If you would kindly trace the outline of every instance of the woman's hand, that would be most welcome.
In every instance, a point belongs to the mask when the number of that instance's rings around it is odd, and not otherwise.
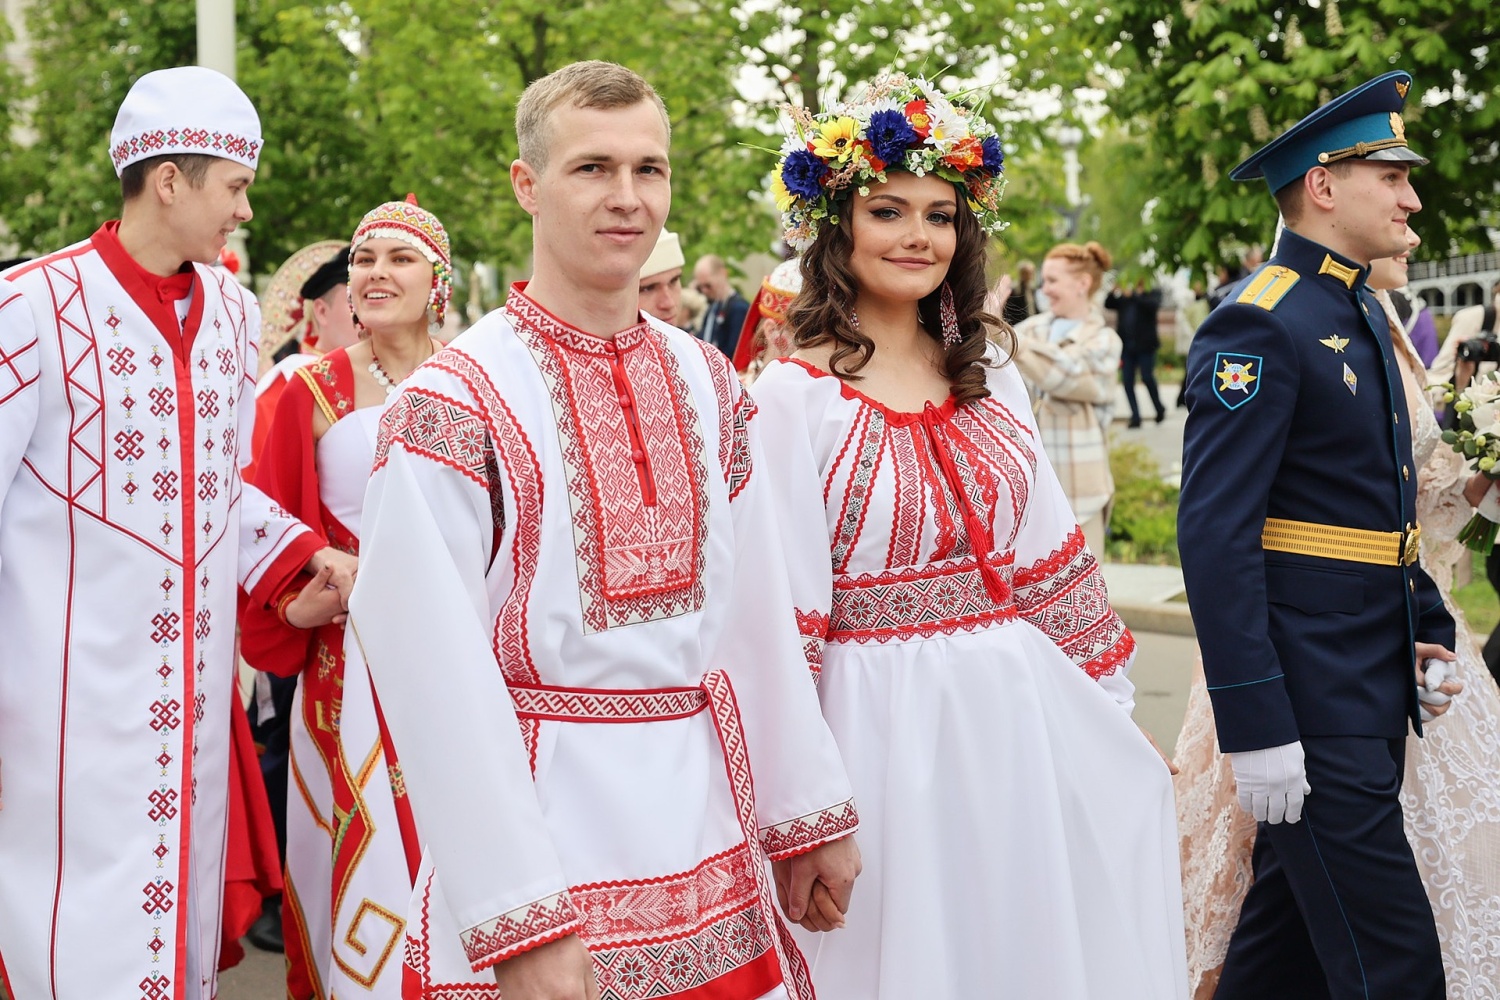
[[[325,563],[311,579],[285,607],[283,613],[287,622],[297,628],[309,629],[328,624],[342,624],[347,618],[346,599],[332,582],[337,568],[331,563]]]

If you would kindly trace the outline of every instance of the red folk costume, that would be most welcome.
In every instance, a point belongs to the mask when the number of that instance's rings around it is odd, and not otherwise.
[[[240,478],[251,432],[258,310],[253,296],[223,271],[197,263],[163,279],[130,259],[111,223],[90,239],[9,272],[0,281],[0,645],[0,759],[5,763],[0,849],[0,978],[15,999],[86,996],[117,1000],[207,1000],[215,994],[223,890],[237,587],[263,600],[296,574],[321,545],[317,536]],[[131,87],[116,122],[111,150],[118,170],[150,155],[197,151],[254,167],[261,138],[255,109],[231,81],[206,69],[188,67],[150,73]]]

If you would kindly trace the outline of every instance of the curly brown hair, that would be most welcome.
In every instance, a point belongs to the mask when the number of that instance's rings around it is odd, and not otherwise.
[[[859,380],[858,372],[872,359],[876,344],[852,324],[858,286],[849,265],[854,245],[850,221],[823,224],[801,261],[802,289],[789,307],[786,322],[789,336],[797,349],[831,342],[836,345],[829,362],[831,373],[846,381]],[[956,243],[947,275],[962,336],[958,344],[945,351],[943,369],[957,405],[988,397],[985,369],[993,365],[987,357],[987,345],[992,337],[1000,346],[1006,364],[1014,351],[1015,341],[1013,330],[1000,318],[985,311],[987,238],[960,188],[954,220]],[[917,302],[919,318],[928,335],[941,343],[940,288]]]

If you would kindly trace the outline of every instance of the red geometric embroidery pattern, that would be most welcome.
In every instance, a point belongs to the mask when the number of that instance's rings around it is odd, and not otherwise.
[[[602,1000],[643,1000],[674,995],[703,986],[713,979],[739,969],[761,957],[775,945],[772,936],[760,911],[751,908],[724,917],[709,924],[690,937],[659,944],[643,944],[628,948],[590,950]]]
[[[157,155],[169,147],[239,160],[253,166],[257,160],[261,142],[235,133],[186,128],[149,130],[126,138],[112,148],[110,154],[117,169],[133,158]]]
[[[114,453],[115,459],[126,462],[132,462],[144,457],[145,452],[140,446],[145,434],[135,429],[129,429],[117,432],[114,439],[118,447]]]
[[[828,615],[815,610],[794,609],[799,633],[803,637],[804,652],[809,670],[815,682],[820,676],[828,633],[830,620]]]
[[[614,723],[628,723],[685,718],[697,714],[707,705],[707,696],[702,688],[686,688],[651,690],[576,689],[555,687],[511,685],[510,691],[517,715],[559,721]]]
[[[1018,611],[1013,603],[998,604],[987,590],[978,562],[972,555],[958,559],[920,565],[874,574],[835,576],[828,637],[829,643],[902,641],[941,634],[952,634],[1015,619]],[[1003,578],[1009,569],[1014,553],[992,556],[991,561]]]
[[[823,844],[846,836],[858,830],[859,821],[854,802],[850,799],[840,805],[760,830],[760,841],[767,855],[773,860],[783,860],[809,851]]]
[[[688,872],[649,879],[596,883],[570,888],[569,897],[582,915],[581,933],[585,935],[592,952],[606,946],[618,948],[647,941],[659,942],[690,937],[724,916],[755,906],[759,887],[753,870],[759,863],[746,845],[739,845],[704,861]],[[722,974],[743,962],[724,968],[712,969],[707,979]]]
[[[148,818],[155,822],[159,822],[176,817],[178,811],[175,803],[178,797],[178,793],[175,789],[163,788],[154,790],[148,797],[153,807],[148,811]]]
[[[153,716],[151,724],[152,729],[159,732],[164,729],[175,730],[180,724],[178,713],[182,707],[180,702],[175,699],[165,701],[159,700],[153,703],[150,707]]]
[[[556,320],[514,290],[505,305],[518,336],[528,347],[552,393],[573,518],[585,631],[589,632],[680,615],[701,609],[708,512],[702,437],[690,391],[663,336],[644,323],[618,333],[611,342],[591,337]],[[647,505],[632,439],[632,427],[616,383],[617,373],[628,388],[642,452],[638,458],[654,483],[655,504]]]
[[[385,464],[392,442],[398,442],[408,452],[426,457],[455,469],[482,487],[487,487],[485,453],[488,440],[484,420],[478,412],[456,401],[421,388],[413,388],[399,395],[389,411],[382,417],[374,467],[377,471]]]
[[[504,466],[511,504],[514,509],[512,555],[513,584],[496,618],[493,644],[507,682],[514,684],[536,684],[539,679],[528,644],[527,608],[540,550],[540,533],[545,487],[537,456],[523,429],[482,368],[463,352],[449,348],[431,363],[462,381],[485,416],[493,445],[493,454]],[[503,491],[505,483],[486,483],[488,489]],[[534,723],[528,726],[534,738],[536,727]],[[527,743],[534,753],[534,742]]]
[[[853,443],[857,441],[852,462],[848,466],[846,483],[842,491],[843,503],[836,523],[831,556],[835,571],[843,571],[855,547],[863,524],[867,501],[878,470],[879,460],[885,441],[885,421],[883,415],[872,407],[863,407],[832,469],[825,490],[832,485],[833,477]]]
[[[744,488],[752,473],[752,462],[748,431],[748,425],[758,412],[756,403],[749,393],[741,391],[733,414],[731,451],[726,470],[726,482],[729,488],[729,497],[733,501]]]
[[[1016,601],[1021,615],[1051,638],[1063,652],[1095,679],[1113,673],[1135,651],[1135,639],[1109,604],[1107,590],[1097,560],[1087,548],[1081,528],[1075,527],[1061,546],[1044,559],[1015,571],[1014,581]]]
[[[582,919],[567,893],[556,893],[530,903],[461,932],[460,937],[468,959],[476,971],[524,951],[578,930]]]
[[[171,995],[171,980],[162,974],[155,977],[147,977],[140,982],[139,988],[142,992],[142,1000],[167,1000]]]
[[[175,886],[169,881],[159,881],[146,884],[142,890],[147,900],[142,906],[143,911],[150,915],[164,914],[170,911],[175,904],[172,895]]]
[[[39,375],[37,354],[38,350],[38,339],[33,340],[8,353],[0,349],[0,403],[4,403],[38,380]]]
[[[107,357],[111,360],[109,369],[112,375],[119,377],[136,373],[137,367],[133,361],[134,351],[128,347],[117,345],[107,351]]]

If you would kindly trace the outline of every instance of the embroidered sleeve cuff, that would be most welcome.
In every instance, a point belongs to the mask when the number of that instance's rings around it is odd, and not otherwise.
[[[534,948],[579,931],[583,920],[566,892],[560,892],[537,900],[463,931],[460,937],[473,971],[478,972]]]
[[[262,606],[271,606],[274,600],[291,586],[306,564],[326,544],[314,530],[304,527],[296,535],[274,558],[258,577],[246,588],[250,598]]]
[[[850,799],[838,805],[760,830],[760,838],[763,849],[771,860],[778,861],[806,853],[823,844],[840,839],[855,832],[859,824],[854,802]]]
[[[829,630],[830,615],[816,610],[807,611],[795,609],[796,620],[802,640],[807,665],[815,684],[820,677],[827,634]]]

